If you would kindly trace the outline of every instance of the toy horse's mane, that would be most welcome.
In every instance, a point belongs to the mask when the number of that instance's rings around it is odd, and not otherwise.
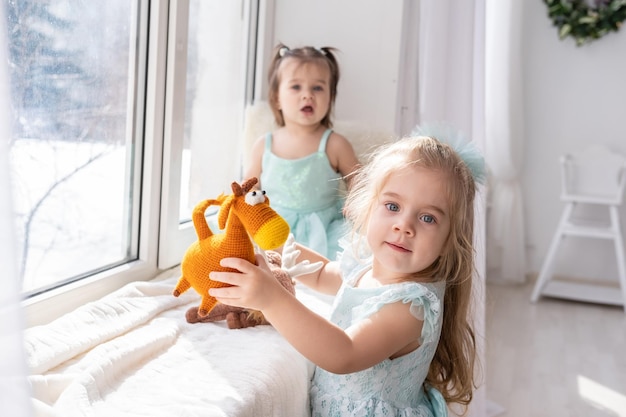
[[[220,229],[225,229],[231,206],[235,198],[245,196],[258,182],[258,178],[253,177],[240,184],[233,182],[231,186],[233,194],[227,196],[223,194],[219,196],[217,200],[220,202],[220,210],[218,216],[218,225]]]

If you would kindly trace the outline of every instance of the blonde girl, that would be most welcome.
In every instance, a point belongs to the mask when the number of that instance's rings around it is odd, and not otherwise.
[[[300,250],[300,260],[320,261],[323,265],[319,270],[299,276],[299,281],[321,292],[336,295],[330,321],[312,312],[275,282],[261,256],[258,267],[242,260],[230,258],[222,260],[223,265],[236,269],[242,273],[212,273],[210,278],[234,285],[226,288],[212,289],[210,293],[223,303],[261,310],[276,329],[301,353],[317,365],[310,389],[312,416],[446,416],[448,403],[470,404],[474,388],[475,340],[470,311],[474,264],[473,233],[476,181],[482,179],[481,159],[470,147],[458,152],[433,137],[417,136],[402,139],[380,148],[370,162],[357,171],[346,204],[346,215],[353,227],[354,235],[337,262],[331,262],[298,245],[286,244],[284,257]]]

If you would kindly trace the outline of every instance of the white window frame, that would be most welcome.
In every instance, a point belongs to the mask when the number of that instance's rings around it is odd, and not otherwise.
[[[142,167],[142,175],[135,176],[141,183],[141,194],[140,203],[135,205],[137,210],[141,210],[138,241],[139,247],[137,260],[128,263],[29,298],[22,303],[27,326],[45,324],[71,310],[105,295],[133,281],[150,279],[158,275],[157,265],[162,163],[163,138],[167,35],[168,19],[168,0],[152,0],[150,7],[143,7],[140,12],[145,14],[150,13],[148,17],[150,33],[147,45],[148,61],[146,67],[147,80],[145,90],[141,85],[136,97],[145,97],[145,109],[144,138],[153,138],[153,140],[138,141],[134,153],[137,166]],[[139,30],[140,36],[148,36],[147,30]],[[145,56],[146,50],[137,50],[138,56]],[[139,42],[140,46],[146,42]]]
[[[160,227],[160,237],[158,263],[159,269],[166,269],[179,264],[188,246],[197,238],[195,230],[191,221],[180,223],[181,170],[183,155],[183,135],[185,115],[186,71],[187,59],[189,0],[172,0],[170,10],[170,15],[168,61],[165,113],[165,143],[163,151],[163,190],[161,204],[162,211]],[[255,58],[254,47],[256,40],[256,19],[245,21],[244,44],[241,48],[242,58],[248,68],[240,76],[241,82],[246,84],[241,111],[243,115],[247,103],[251,101],[254,70],[251,60]],[[246,19],[257,14],[257,1],[241,0],[241,14]],[[240,154],[243,146],[241,136],[235,148]],[[214,195],[205,198],[218,197]],[[243,119],[241,129],[243,131]]]
[[[138,82],[137,101],[145,96],[145,115],[143,139],[138,141],[134,151],[136,167],[142,167],[140,174],[133,177],[142,184],[140,202],[134,206],[133,217],[139,216],[140,230],[137,238],[139,247],[137,260],[133,261],[29,298],[22,302],[27,327],[45,324],[86,303],[98,299],[131,282],[152,279],[165,270],[179,264],[185,250],[196,237],[191,221],[179,225],[180,170],[182,162],[182,141],[176,141],[183,136],[175,133],[183,130],[186,68],[186,48],[172,47],[167,45],[186,45],[189,0],[152,0],[149,7],[143,7],[140,12],[148,14],[149,30],[139,30],[140,36],[148,37],[147,50],[137,50],[138,56],[147,56],[145,92]],[[242,75],[242,82],[246,82],[246,97],[243,106],[252,100],[255,75],[253,67]],[[257,14],[258,0],[241,0],[242,12],[249,16]],[[257,30],[256,21],[248,23],[247,45],[256,45]],[[241,49],[248,64],[257,57],[253,47]]]

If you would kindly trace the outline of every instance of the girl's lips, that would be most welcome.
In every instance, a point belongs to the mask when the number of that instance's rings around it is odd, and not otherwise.
[[[411,251],[400,244],[396,243],[388,242],[386,242],[387,245],[394,250],[402,252],[411,252]]]
[[[314,111],[313,110],[312,106],[303,106],[305,107],[301,108],[301,111],[309,113]]]

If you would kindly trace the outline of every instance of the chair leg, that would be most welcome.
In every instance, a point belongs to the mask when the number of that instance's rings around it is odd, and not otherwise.
[[[622,295],[622,300],[625,312],[626,312],[626,261],[624,251],[624,246],[623,237],[621,231],[621,225],[619,219],[618,208],[611,205],[610,210],[611,222],[614,228],[615,237],[614,239],[619,277],[620,284]]]
[[[543,288],[551,278],[552,272],[552,265],[559,245],[564,235],[565,228],[573,209],[573,203],[568,203],[565,208],[560,220],[556,231],[552,240],[547,254],[542,266],[532,293],[531,298],[531,302],[535,303],[539,298]]]

